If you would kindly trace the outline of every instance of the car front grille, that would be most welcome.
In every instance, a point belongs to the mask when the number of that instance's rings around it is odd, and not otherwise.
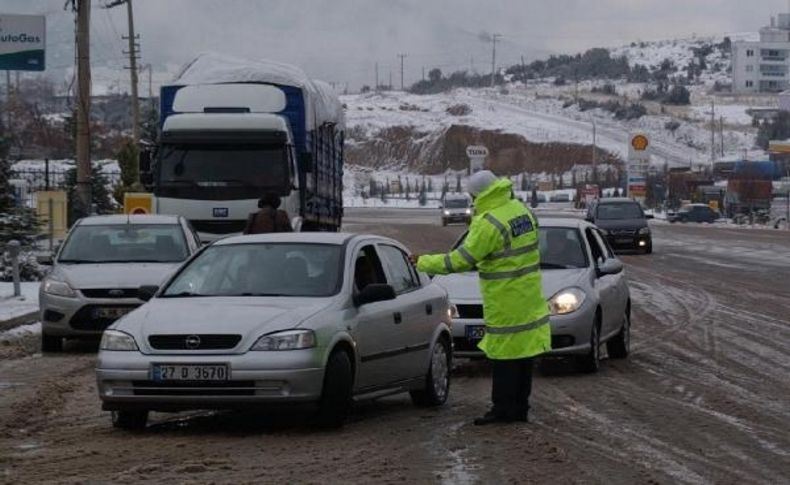
[[[630,229],[614,229],[608,231],[610,235],[617,236],[631,236],[636,234],[636,230]]]
[[[243,231],[246,224],[246,219],[244,220],[229,220],[225,221],[209,220],[192,220],[191,222],[194,228],[199,232],[204,232],[214,234],[226,234],[239,232]]]
[[[210,381],[160,382],[156,381],[145,380],[132,382],[134,395],[141,396],[189,396],[198,395],[202,397],[207,396],[250,396],[255,395],[256,391],[255,381],[244,380],[215,382],[217,381]]]
[[[101,308],[116,308],[133,309],[140,305],[86,305],[76,312],[69,322],[69,325],[74,329],[88,331],[103,331],[117,319],[112,318],[94,317],[94,309]]]
[[[460,304],[456,305],[458,312],[459,318],[464,319],[483,319],[483,306],[475,304]]]
[[[151,347],[157,350],[214,350],[233,349],[241,341],[241,335],[233,334],[168,334],[166,335],[153,335],[149,336],[148,340]]]
[[[118,298],[137,298],[138,292],[136,288],[114,288],[110,289],[81,289],[80,291],[85,297],[90,298],[115,299]]]

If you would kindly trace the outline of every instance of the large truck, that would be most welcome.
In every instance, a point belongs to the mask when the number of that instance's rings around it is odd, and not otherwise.
[[[343,215],[342,190],[344,151],[344,114],[342,105],[330,86],[320,81],[311,80],[299,68],[269,61],[250,61],[204,54],[187,64],[172,83],[161,87],[159,140],[155,148],[142,152],[140,159],[141,178],[154,195],[153,208],[156,213],[181,215],[188,219],[204,241],[243,231],[249,214],[257,210],[257,201],[265,192],[281,195],[282,207],[291,216],[293,229],[304,231],[338,231]]]

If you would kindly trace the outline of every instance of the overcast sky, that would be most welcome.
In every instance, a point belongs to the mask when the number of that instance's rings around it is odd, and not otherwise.
[[[349,83],[351,90],[374,82],[374,65],[377,61],[382,83],[392,71],[394,85],[400,86],[398,53],[405,53],[405,81],[407,85],[421,78],[423,68],[439,67],[445,72],[473,68],[484,73],[491,70],[491,32],[504,35],[498,47],[498,64],[514,64],[523,55],[529,60],[555,53],[572,53],[596,46],[615,46],[636,41],[753,31],[768,23],[771,15],[789,8],[787,0],[271,0],[134,0],[135,26],[140,36],[142,63],[154,63],[154,82],[165,81],[177,67],[203,50],[254,58],[268,58],[298,65],[315,77],[342,84]],[[127,33],[125,6],[109,10],[99,8],[111,0],[94,0],[92,18],[92,52],[95,84],[125,83],[122,35]],[[0,13],[46,13],[48,21],[48,66],[53,74],[63,77],[63,70],[73,62],[73,14],[63,10],[64,0],[3,0]]]

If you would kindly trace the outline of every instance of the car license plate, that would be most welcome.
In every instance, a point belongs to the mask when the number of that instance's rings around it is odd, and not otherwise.
[[[485,331],[485,326],[467,326],[465,330],[466,330],[466,335],[467,339],[474,340],[480,340],[484,337]]]
[[[95,308],[93,311],[93,317],[101,319],[111,319],[115,320],[125,315],[133,310],[133,308],[123,307],[120,308],[116,307],[110,307],[108,308]]]
[[[224,364],[154,364],[152,368],[152,381],[225,381],[229,379],[228,365]]]
[[[616,239],[615,240],[616,244],[632,244],[633,242],[633,240],[629,238],[618,238]]]

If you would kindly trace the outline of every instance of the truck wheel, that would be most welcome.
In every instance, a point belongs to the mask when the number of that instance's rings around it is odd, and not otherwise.
[[[343,425],[348,415],[351,405],[351,397],[353,381],[353,373],[349,354],[341,350],[336,350],[330,356],[326,366],[322,393],[319,402],[319,409],[315,415],[315,419],[318,426],[324,428],[337,428]]]
[[[148,417],[148,410],[122,410],[120,411],[112,411],[112,423],[115,428],[130,430],[140,430],[145,429]]]
[[[625,312],[621,330],[617,335],[607,342],[607,352],[610,358],[617,359],[623,359],[627,358],[630,352],[630,316]]]
[[[419,390],[410,391],[412,401],[416,406],[431,407],[439,406],[445,403],[449,394],[450,380],[451,355],[449,351],[449,346],[445,338],[441,338],[435,343],[431,358],[428,371],[426,376],[424,388]]]
[[[62,352],[63,348],[63,338],[42,333],[41,342],[41,349],[43,353],[57,353]]]
[[[591,345],[590,351],[585,355],[578,357],[577,361],[577,365],[580,371],[586,373],[594,373],[598,371],[600,367],[600,339],[598,327],[598,319],[592,326],[590,341]]]

